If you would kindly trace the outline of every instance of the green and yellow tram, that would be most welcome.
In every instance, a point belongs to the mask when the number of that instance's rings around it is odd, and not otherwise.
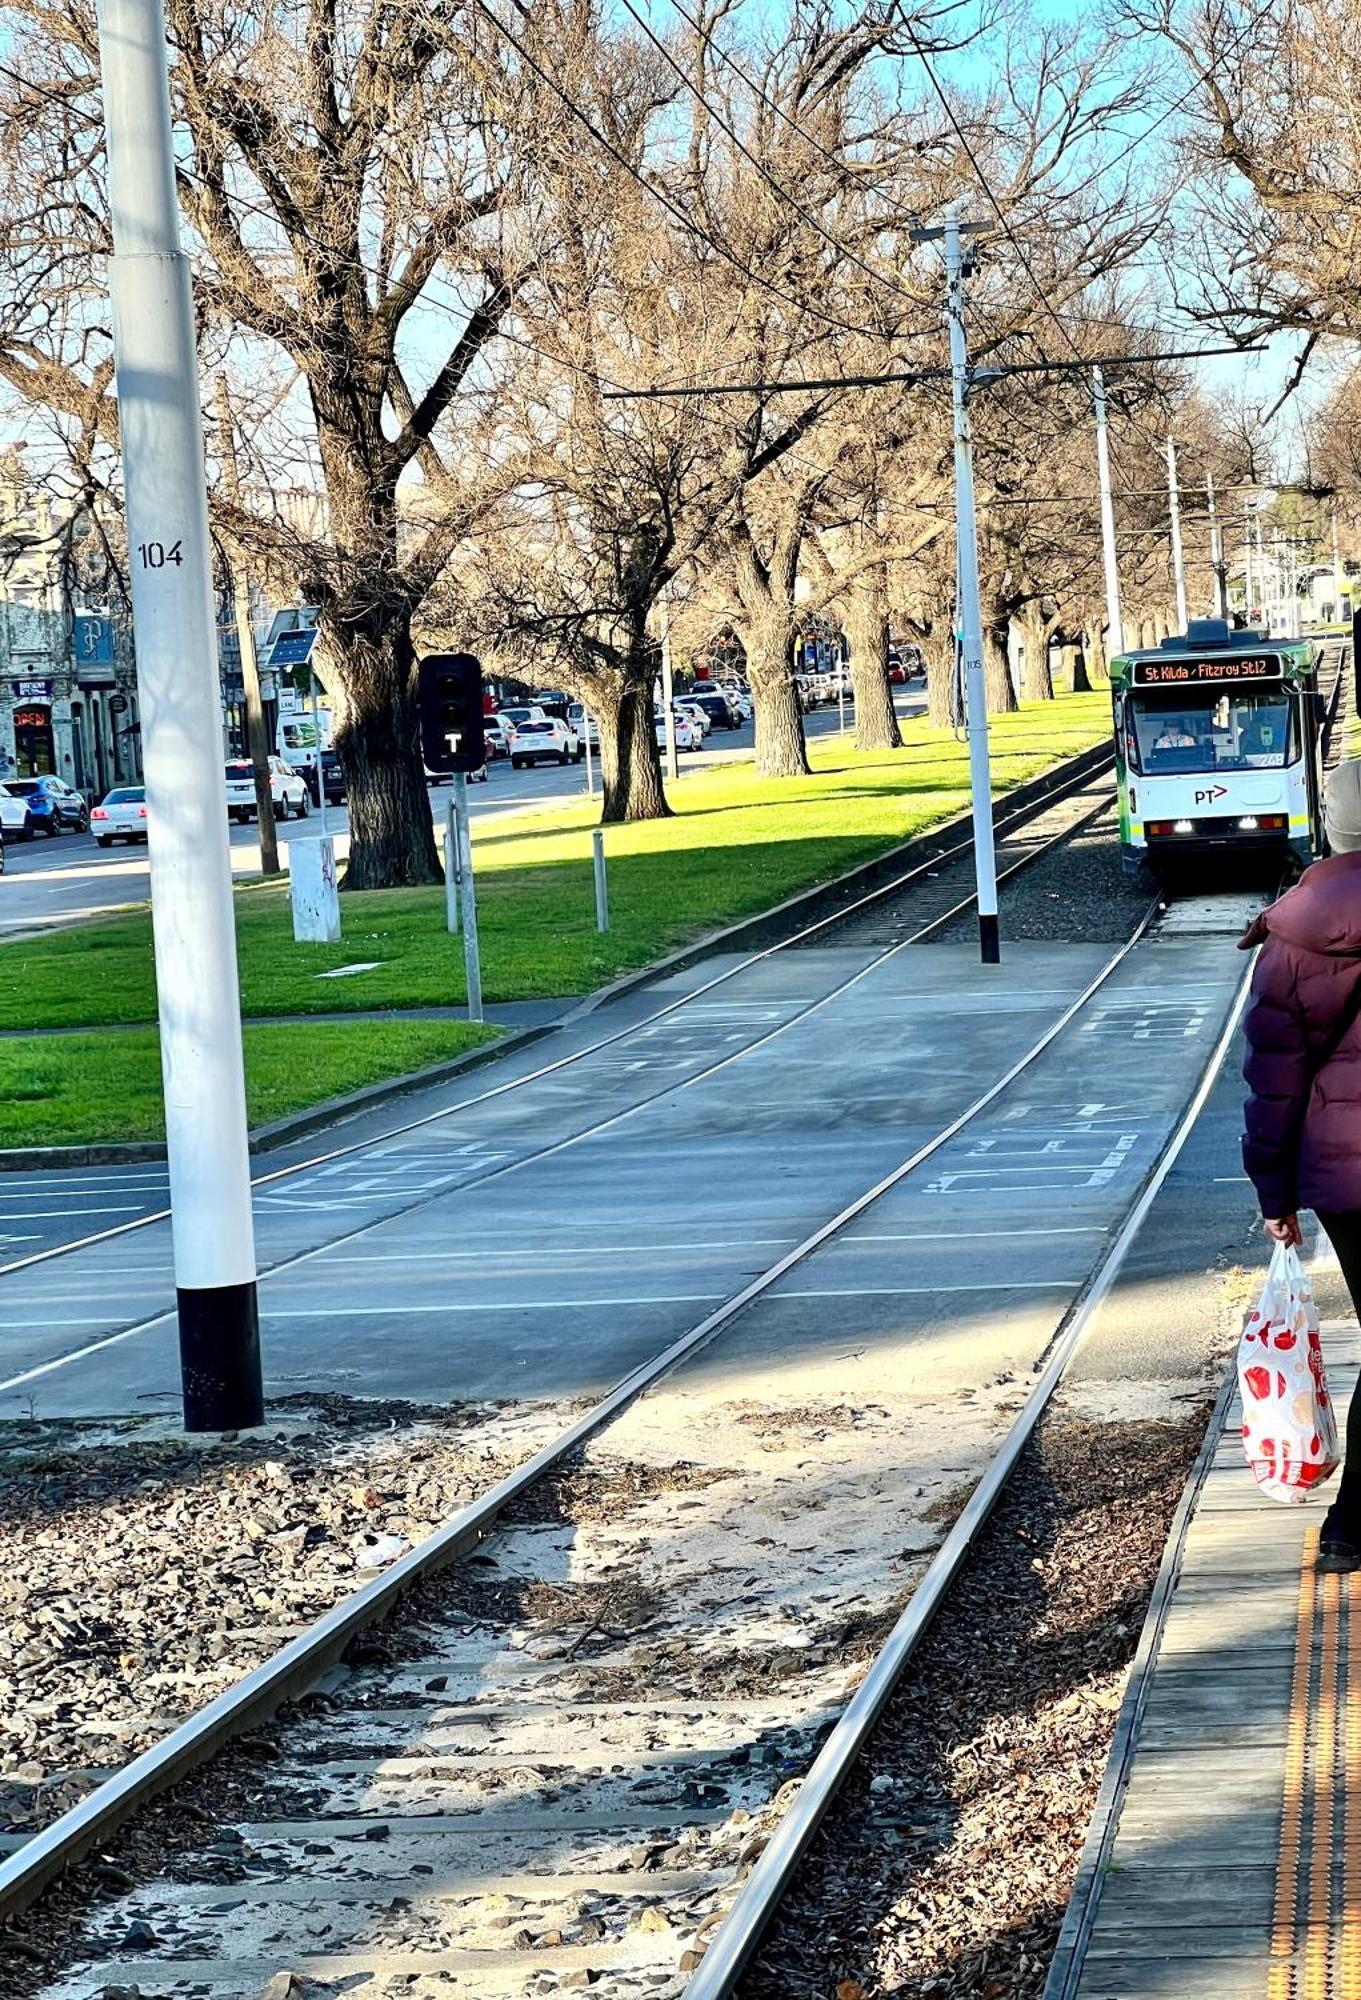
[[[1186,634],[1167,638],[1157,648],[1124,653],[1111,660],[1111,679],[1122,851],[1126,872],[1165,872],[1185,857],[1247,852],[1305,863],[1322,852],[1321,757],[1322,708],[1317,689],[1318,646],[1309,639],[1270,638],[1262,632],[1231,629],[1223,620],[1190,620]]]

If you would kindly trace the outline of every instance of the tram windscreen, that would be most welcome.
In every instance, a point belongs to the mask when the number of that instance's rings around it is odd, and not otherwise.
[[[1257,690],[1183,689],[1173,697],[1167,692],[1135,691],[1126,698],[1126,748],[1132,767],[1150,776],[1260,768],[1281,769],[1297,755],[1291,698],[1284,688],[1277,686]]]

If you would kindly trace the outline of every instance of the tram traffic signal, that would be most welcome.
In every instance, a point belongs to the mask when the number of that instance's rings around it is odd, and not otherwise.
[[[479,770],[485,762],[485,746],[481,667],[476,657],[466,653],[427,656],[418,665],[418,700],[422,753],[427,770],[440,774],[467,774]]]

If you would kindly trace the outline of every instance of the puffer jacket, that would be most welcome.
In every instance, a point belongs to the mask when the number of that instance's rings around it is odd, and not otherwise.
[[[1251,1092],[1245,1107],[1244,1164],[1266,1218],[1278,1218],[1304,1206],[1327,1212],[1361,1212],[1361,987],[1361,854],[1337,854],[1310,867],[1295,886],[1256,919],[1240,942],[1241,949],[1261,944],[1244,1025],[1247,1048],[1242,1070]]]

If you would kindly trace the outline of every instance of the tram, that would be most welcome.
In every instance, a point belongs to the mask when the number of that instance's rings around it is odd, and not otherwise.
[[[1322,852],[1321,757],[1323,706],[1317,690],[1318,648],[1313,641],[1269,637],[1261,631],[1233,630],[1221,619],[1190,620],[1186,633],[1167,638],[1156,648],[1120,654],[1110,668],[1122,855],[1126,873],[1165,873],[1183,859],[1243,852],[1306,863]]]

